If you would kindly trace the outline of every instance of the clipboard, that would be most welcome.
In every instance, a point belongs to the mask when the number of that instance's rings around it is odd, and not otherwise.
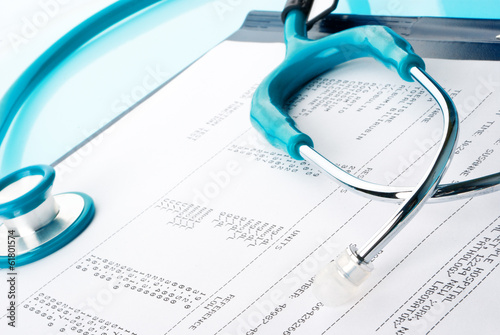
[[[500,60],[500,20],[488,19],[476,19],[429,17],[368,16],[362,15],[331,14],[315,24],[308,34],[310,38],[315,39],[350,28],[365,25],[382,25],[390,28],[410,42],[417,54],[425,58],[459,59],[472,60]],[[228,38],[232,40],[267,42],[278,42],[283,40],[281,14],[277,12],[264,12],[254,11],[249,14],[240,30]]]
[[[408,40],[417,54],[424,58],[475,60],[485,60],[500,61],[500,20],[488,19],[425,17],[370,16],[362,15],[331,14],[316,23],[308,33],[311,39],[317,39],[336,32],[354,27],[370,24],[387,26]],[[226,39],[230,41],[273,43],[283,42],[283,24],[281,18],[281,12],[263,11],[250,11],[241,27]],[[105,126],[94,133],[67,153],[56,160],[53,164],[56,164],[91,140],[98,136],[106,129],[140,104],[144,100],[140,100]],[[161,86],[166,84],[176,76],[165,81]]]
[[[107,327],[106,330],[119,330],[126,333],[134,333],[134,327],[146,327],[141,330],[145,333],[152,333],[149,329],[158,330],[153,328],[162,322],[171,322],[165,327],[165,332],[170,334],[183,334],[187,332],[232,334],[231,330],[235,330],[235,334],[314,333],[321,328],[326,333],[335,331],[332,328],[343,322],[349,322],[350,313],[356,306],[335,315],[334,320],[328,315],[322,319],[321,327],[314,321],[321,313],[329,313],[321,303],[315,301],[313,305],[309,299],[304,304],[302,299],[311,292],[312,274],[305,270],[310,264],[318,265],[319,262],[327,262],[328,254],[314,254],[318,250],[328,249],[328,252],[333,250],[336,242],[325,243],[329,239],[319,233],[325,234],[323,230],[330,229],[326,224],[316,231],[305,237],[301,223],[314,223],[314,215],[321,217],[316,211],[318,208],[328,215],[328,219],[337,220],[334,224],[339,224],[339,228],[333,228],[333,233],[346,225],[339,223],[341,219],[343,223],[357,222],[357,217],[366,207],[371,215],[377,215],[387,208],[368,204],[362,206],[351,213],[352,215],[338,219],[345,205],[342,201],[332,208],[325,205],[335,205],[334,197],[350,197],[339,189],[337,191],[328,190],[326,193],[325,189],[320,190],[326,194],[322,194],[321,199],[315,203],[309,199],[315,196],[322,184],[324,186],[326,184],[313,178],[318,178],[316,172],[302,170],[300,173],[280,163],[293,164],[287,158],[268,147],[263,149],[259,145],[262,145],[253,136],[252,139],[258,143],[252,148],[253,143],[245,137],[251,130],[245,129],[241,134],[235,132],[233,127],[228,127],[227,132],[218,133],[219,136],[211,135],[213,133],[201,131],[199,128],[190,135],[191,144],[204,136],[212,136],[211,139],[216,145],[214,152],[198,149],[194,158],[181,151],[175,153],[186,160],[196,161],[197,167],[188,171],[180,168],[176,171],[180,176],[174,176],[180,180],[170,182],[163,174],[167,167],[175,166],[169,161],[164,163],[165,170],[149,168],[145,161],[149,149],[156,153],[156,159],[162,155],[169,155],[160,149],[175,148],[179,141],[161,142],[168,145],[155,146],[156,151],[148,147],[140,147],[139,150],[132,140],[134,138],[138,139],[149,138],[153,142],[157,141],[151,128],[143,126],[146,124],[158,130],[158,124],[168,119],[161,119],[161,121],[144,120],[151,116],[149,109],[159,108],[153,116],[161,116],[165,114],[162,109],[169,103],[169,99],[174,99],[176,95],[171,93],[162,102],[154,99],[161,99],[160,97],[151,96],[149,99],[143,100],[128,111],[128,114],[122,116],[120,122],[115,122],[118,129],[113,129],[114,132],[120,132],[120,126],[128,124],[132,132],[119,133],[123,137],[115,138],[116,133],[111,136],[112,142],[127,146],[118,152],[113,150],[106,151],[101,149],[106,145],[103,144],[93,148],[98,152],[99,158],[103,159],[105,164],[94,165],[103,169],[91,169],[90,176],[78,178],[78,171],[85,169],[87,164],[91,161],[75,167],[73,172],[76,177],[70,178],[70,185],[116,189],[119,197],[111,197],[103,191],[98,195],[97,207],[101,202],[120,213],[119,217],[104,216],[98,224],[106,223],[107,225],[104,230],[97,233],[90,231],[85,232],[82,238],[87,240],[78,239],[65,250],[75,253],[78,248],[89,248],[86,243],[93,244],[91,252],[75,261],[65,258],[60,254],[54,257],[62,262],[53,262],[58,264],[36,263],[33,269],[39,270],[39,275],[47,284],[23,302],[27,311],[32,308],[35,315],[29,317],[47,316],[47,311],[61,309],[57,317],[63,316],[57,320],[56,326],[66,330],[63,317],[67,317],[71,328],[71,321],[83,319],[91,325],[102,323],[102,327]],[[260,278],[259,266],[263,265],[258,257],[236,271],[228,266],[228,273],[232,270],[230,278],[216,290],[208,292],[203,285],[215,275],[204,267],[205,272],[199,272],[199,268],[185,267],[185,273],[175,273],[164,278],[141,268],[146,261],[144,258],[150,258],[149,254],[145,257],[144,254],[132,261],[126,259],[134,254],[132,250],[137,245],[142,248],[161,245],[160,264],[161,271],[165,271],[166,264],[190,251],[190,244],[181,249],[163,249],[180,239],[174,232],[183,236],[189,236],[190,231],[211,224],[213,229],[218,229],[227,224],[233,230],[235,220],[241,222],[250,218],[240,216],[237,220],[233,213],[221,211],[216,205],[202,205],[191,204],[185,198],[181,201],[184,192],[193,193],[202,203],[210,200],[210,195],[216,197],[226,189],[239,187],[243,184],[246,193],[250,187],[260,181],[254,176],[271,171],[272,175],[278,180],[271,179],[267,183],[277,185],[278,181],[284,181],[277,171],[283,170],[283,173],[295,173],[294,178],[300,187],[310,186],[310,196],[305,196],[301,199],[307,203],[307,209],[298,216],[290,214],[289,205],[286,201],[275,201],[273,204],[276,206],[265,219],[269,219],[271,223],[259,219],[265,211],[260,209],[264,200],[268,200],[269,192],[262,192],[254,201],[247,211],[259,209],[258,214],[251,223],[257,225],[254,228],[272,237],[275,231],[278,236],[283,229],[280,229],[282,223],[274,225],[273,221],[280,217],[285,217],[285,219],[294,219],[297,226],[286,234],[281,236],[275,245],[272,245],[274,249],[268,249],[278,253],[284,253],[284,256],[279,255],[272,265],[272,278]],[[274,42],[281,35],[278,15],[274,13],[258,14],[260,23],[248,20],[241,29],[229,39],[233,41],[258,41]],[[446,283],[439,284],[437,279],[430,282],[424,282],[420,288],[416,290],[416,296],[408,293],[392,292],[382,279],[376,286],[391,298],[398,298],[398,294],[405,295],[402,303],[411,305],[425,294],[428,285],[434,291],[446,289]],[[239,165],[230,164],[232,160],[217,161],[218,155],[229,152],[231,158],[236,158],[237,163],[243,163],[250,160],[248,157],[254,157],[255,150],[262,150],[259,154],[278,157],[276,161],[280,162],[269,167],[270,162],[261,162],[263,159],[251,161],[252,167],[257,168],[244,176],[249,178],[243,182],[238,178],[242,173]],[[182,298],[175,300],[175,305],[170,300],[172,297],[162,295],[161,299],[168,298],[163,306],[155,300],[155,308],[146,309],[147,305],[129,305],[127,300],[120,294],[136,296],[139,302],[147,301],[151,287],[160,286],[167,294],[177,294]],[[294,251],[304,247],[304,242],[319,243],[319,249],[310,248],[312,250],[308,256],[314,255],[312,259],[313,263],[304,263],[304,254],[297,258],[299,265],[291,264],[293,267],[289,272],[275,273],[273,272],[282,263],[292,262],[296,260],[289,257]],[[242,122],[247,119],[243,116],[239,119],[234,110],[239,107],[234,105],[224,106],[221,112],[213,116],[209,112],[199,114],[202,118],[208,118],[208,124],[215,126],[223,122]],[[98,249],[103,247],[107,253],[113,250],[113,245],[105,245],[122,234],[139,243],[126,243],[121,246],[126,263],[102,257]],[[58,289],[64,289],[72,293],[69,299],[78,301],[80,293],[91,299],[83,302],[86,313],[78,319],[75,317],[82,312],[79,308],[77,313],[73,307],[73,302],[63,301],[57,294],[47,294],[48,290],[57,292]],[[130,173],[126,183],[122,185],[123,172],[104,165],[112,165],[113,160],[126,159],[129,163],[137,160],[138,169],[129,170],[138,173]],[[253,268],[243,289],[234,294],[228,289],[241,273]],[[242,240],[242,235],[224,235],[226,232],[220,232],[220,239],[199,256],[202,258],[220,243],[232,243],[232,240]],[[223,312],[233,309],[234,304],[241,304],[243,307],[237,313],[214,327],[214,319]],[[157,226],[153,228],[171,229],[172,234],[167,243],[161,239],[161,234],[147,234],[154,230],[144,229],[152,223]],[[156,191],[152,197],[147,190],[142,189],[156,184],[174,191],[166,197],[163,191]],[[132,216],[130,209],[124,203],[128,197],[132,197],[141,204],[133,204],[134,210],[143,205],[145,209]],[[380,327],[392,334],[392,321],[404,312],[397,310]],[[173,314],[164,313],[163,307],[168,306],[175,308],[175,313],[180,313],[183,309],[189,312],[173,321],[168,318]],[[80,278],[81,274],[88,285],[79,286],[80,290],[74,290],[74,282],[63,281],[63,278]],[[285,312],[298,305],[305,308],[291,311],[293,315],[289,318],[290,322],[285,327],[280,323]],[[115,270],[125,271],[135,283],[127,285],[123,282],[118,283],[114,281],[122,273]],[[468,210],[469,202],[457,204],[456,212],[452,212],[449,218],[439,216],[442,224],[453,218],[453,214],[463,209]],[[117,305],[121,307],[126,306],[126,310],[134,310],[133,318],[126,315],[127,311],[124,310],[122,315],[115,315],[114,310],[107,309]],[[153,182],[148,182],[146,186],[137,178],[141,173],[154,175]],[[245,206],[239,203],[237,196],[225,198],[233,208],[241,208]],[[406,257],[392,269],[386,266],[379,270],[388,274],[398,271],[398,268],[408,258]],[[275,289],[276,283],[283,282],[285,287],[292,291],[277,295],[273,293],[284,293]],[[55,274],[47,274],[44,265],[64,268]],[[201,60],[183,72],[190,75],[204,61]],[[235,259],[242,256],[235,252],[222,251],[225,257]],[[80,149],[87,150],[92,139],[71,151],[74,155]],[[190,82],[185,86],[192,90],[193,86],[204,88],[202,83]],[[415,266],[428,266],[428,260],[420,258]],[[240,97],[248,100],[251,95],[251,90],[245,91]],[[317,233],[325,239],[325,242],[314,240],[313,233]],[[198,283],[188,286],[185,282],[193,281],[188,278],[202,279]],[[124,224],[115,231],[109,226],[123,221]],[[146,196],[160,199],[153,204],[147,203]],[[131,151],[138,152],[140,155],[133,159],[127,157]],[[68,163],[69,156],[61,158],[58,163],[63,165]],[[439,234],[436,230],[429,229],[431,238],[425,237],[425,241],[432,240],[432,234]],[[194,241],[202,243],[207,235],[202,234]],[[187,181],[188,185],[182,192],[177,187]],[[264,280],[271,282],[270,287],[262,289]],[[98,215],[106,215],[106,210],[98,207]],[[139,291],[135,281],[147,286]],[[170,83],[175,85],[178,79],[182,80],[183,73]],[[212,99],[211,102],[218,104],[217,97],[203,96]],[[237,300],[249,293],[244,302],[238,303]],[[431,303],[426,297],[422,306],[428,306]],[[417,246],[408,255],[411,259],[416,252]],[[288,299],[286,303],[278,303],[275,307],[273,302]],[[115,289],[114,286],[107,283],[107,278],[111,278],[110,282],[122,290]],[[48,307],[38,306],[40,298]],[[93,315],[102,311],[106,316],[98,317]],[[189,110],[189,107],[183,110],[181,104],[177,113]],[[285,191],[284,196],[292,196],[294,192]],[[159,243],[153,243],[145,238],[150,237]],[[229,178],[234,178],[234,183],[226,183]],[[211,185],[205,189],[196,182],[202,182],[202,186]],[[146,116],[138,115],[139,112],[149,113]],[[123,170],[131,168],[123,163]],[[128,187],[135,187],[136,195]],[[490,205],[496,198],[488,198]],[[404,246],[404,241],[397,244],[398,247]],[[92,309],[92,304],[98,303],[97,308]],[[269,324],[276,328],[263,328]],[[182,293],[173,293],[174,290],[181,290]],[[266,17],[270,15],[275,18],[270,20]],[[156,322],[143,322],[143,320],[152,320]],[[356,200],[356,206],[360,204],[360,200]],[[113,318],[118,318],[120,322],[114,320],[110,321]],[[100,133],[97,133],[93,139],[95,140]],[[317,34],[321,34],[320,25]],[[206,264],[196,263],[202,267]],[[207,189],[214,192],[208,194]],[[490,315],[496,311],[488,311]],[[168,91],[169,83],[165,87]],[[466,211],[466,215],[473,215]],[[429,214],[424,217],[433,217]],[[314,183],[312,188],[309,183]],[[422,288],[424,293],[419,293]],[[210,326],[210,331],[205,331]],[[267,245],[275,242],[267,242]],[[303,267],[301,264],[309,264]],[[485,285],[489,285],[487,279]],[[449,295],[444,296],[452,299]],[[256,254],[261,255],[263,251]],[[428,229],[427,226],[421,229]],[[96,275],[90,271],[95,271]],[[147,294],[143,292],[147,289]]]

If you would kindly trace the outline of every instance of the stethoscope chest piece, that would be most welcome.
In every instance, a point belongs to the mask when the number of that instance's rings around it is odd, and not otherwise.
[[[63,247],[75,238],[88,226],[92,219],[95,211],[93,201],[88,195],[81,193],[66,193],[55,195],[50,194],[55,176],[55,171],[51,166],[37,165],[18,170],[0,180],[0,268],[16,267],[33,262],[49,255]]]

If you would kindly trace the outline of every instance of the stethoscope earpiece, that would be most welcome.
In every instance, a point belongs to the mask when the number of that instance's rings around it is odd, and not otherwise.
[[[33,262],[47,256],[61,248],[78,236],[89,224],[94,216],[95,208],[92,200],[88,195],[81,193],[66,193],[55,195],[50,194],[55,176],[55,172],[52,167],[44,165],[35,165],[18,170],[8,175],[0,180],[0,245],[8,247],[0,249],[0,268],[8,268],[14,265],[19,266]]]

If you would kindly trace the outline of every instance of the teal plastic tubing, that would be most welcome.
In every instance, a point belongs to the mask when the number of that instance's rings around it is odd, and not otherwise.
[[[71,30],[48,49],[31,64],[14,83],[6,93],[0,102],[0,145],[3,143],[10,127],[15,117],[23,117],[17,113],[34,90],[38,87],[49,74],[69,56],[92,39],[107,29],[120,22],[155,4],[166,0],[119,0],[86,20]]]
[[[272,72],[267,76],[255,91],[251,107],[251,121],[254,127],[263,134],[271,144],[285,151],[294,159],[303,159],[297,150],[303,144],[313,147],[313,142],[311,138],[297,129],[294,122],[284,110],[284,106],[287,100],[307,83],[321,74],[348,60],[364,57],[372,57],[380,61],[388,67],[396,70],[402,79],[409,81],[413,80],[409,71],[411,67],[416,66],[424,70],[425,66],[424,62],[413,50],[409,43],[390,29],[383,26],[365,26],[353,28],[316,40],[307,39],[306,26],[306,16],[299,10],[291,10],[286,18],[284,29],[286,48],[286,55],[284,61]]]

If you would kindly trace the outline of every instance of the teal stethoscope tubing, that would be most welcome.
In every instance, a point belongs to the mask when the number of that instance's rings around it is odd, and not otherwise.
[[[107,29],[149,7],[165,0],[120,0],[95,14],[74,28],[55,43],[34,61],[21,75],[14,83],[6,93],[0,102],[0,145],[3,144],[11,125],[18,114],[18,112],[34,90],[38,87],[49,74],[71,54]]]
[[[306,16],[299,9],[288,12],[285,22],[284,32],[287,49],[285,59],[275,70],[266,77],[256,90],[252,103],[251,120],[254,127],[262,133],[271,144],[285,151],[292,157],[299,160],[303,158],[299,152],[299,146],[303,144],[313,147],[313,142],[311,138],[297,129],[294,122],[284,110],[285,102],[307,82],[337,65],[350,59],[369,56],[376,58],[388,67],[395,69],[402,78],[408,81],[412,80],[408,70],[413,65],[424,69],[424,63],[414,52],[408,43],[388,28],[380,26],[369,26],[353,28],[316,40],[308,40],[306,30]],[[345,186],[371,199],[382,199],[386,201],[400,202],[410,197],[414,190],[412,187],[379,185],[357,178],[330,164],[331,168],[327,172]],[[451,184],[438,184],[429,201],[435,202],[455,200],[496,191],[500,189],[500,172],[491,175]],[[359,187],[353,188],[345,180],[354,180]]]
[[[349,29],[314,41],[306,38],[306,15],[301,9],[292,9],[285,17],[285,40],[287,44],[285,59],[257,88],[252,101],[251,118],[253,125],[264,134],[271,143],[285,150],[295,159],[305,159],[322,167],[317,159],[319,154],[313,149],[313,143],[311,138],[296,128],[293,121],[283,108],[286,100],[301,87],[314,78],[335,66],[350,59],[369,56],[374,57],[389,67],[395,68],[401,77],[407,81],[418,80],[435,99],[442,111],[443,117],[443,134],[438,148],[438,152],[425,176],[404,200],[398,210],[360,250],[351,246],[352,263],[340,271],[356,285],[365,277],[360,275],[361,266],[371,271],[368,266],[376,255],[405,227],[432,194],[445,172],[453,153],[458,133],[458,117],[455,107],[446,92],[422,70],[425,66],[423,60],[413,52],[411,45],[388,28],[380,26],[366,26]],[[352,189],[359,190],[358,179],[345,172],[338,179]],[[345,180],[346,175],[352,179]]]
[[[441,186],[441,192],[439,183],[447,168],[454,152],[458,133],[458,117],[456,109],[448,94],[424,71],[425,65],[422,59],[414,53],[410,44],[390,29],[382,26],[365,26],[353,28],[316,40],[308,39],[306,29],[307,7],[295,7],[286,12],[284,31],[286,47],[285,59],[277,68],[266,77],[256,90],[251,105],[251,121],[255,128],[262,133],[271,144],[285,151],[294,159],[305,159],[328,174],[348,188],[370,197],[396,201],[402,203],[397,212],[359,249],[352,245],[347,248],[336,267],[341,276],[356,286],[360,284],[371,270],[371,262],[382,250],[408,223],[422,207],[425,202],[434,195],[471,196],[471,188],[476,192],[491,192],[499,188],[500,173],[464,182]],[[443,132],[436,155],[422,180],[414,188],[392,187],[370,183],[356,177],[337,167],[313,149],[313,140],[299,130],[285,109],[286,101],[312,79],[346,61],[361,57],[372,57],[380,61],[388,67],[396,70],[402,79],[409,81],[416,80],[433,96],[441,109],[443,116]]]
[[[15,232],[21,226],[38,230],[23,236],[16,237],[22,245],[28,248],[15,256],[15,261],[2,252],[0,256],[0,268],[5,268],[24,265],[33,262],[53,253],[67,244],[79,235],[92,221],[95,209],[92,199],[88,195],[81,193],[72,193],[57,195],[56,198],[64,202],[64,206],[61,210],[47,209],[53,198],[50,193],[55,174],[53,168],[49,166],[31,166],[11,173],[0,181],[0,190],[17,181],[27,176],[36,175],[43,176],[42,182],[24,195],[0,205],[0,216],[5,221],[1,222]],[[0,145],[5,142],[6,137],[12,124],[25,103],[30,96],[51,72],[69,56],[78,49],[95,37],[114,25],[163,0],[122,0],[105,8],[74,28],[55,43],[32,63],[12,85],[0,102]],[[40,228],[38,220],[34,220],[32,215],[35,211],[39,214],[53,214],[51,221],[46,223]]]
[[[312,146],[312,141],[309,136],[303,133],[296,128],[291,118],[282,110],[287,99],[307,82],[337,65],[351,59],[370,56],[374,57],[382,61],[386,66],[396,68],[400,76],[407,81],[412,81],[408,69],[413,66],[425,67],[423,60],[412,52],[411,46],[388,28],[381,26],[369,26],[350,29],[314,41],[306,38],[306,17],[299,9],[288,12],[284,27],[285,41],[287,49],[285,59],[261,84],[257,90],[252,103],[251,119],[254,126],[264,134],[270,143],[288,152],[292,158],[303,159],[298,152],[298,144],[303,143]]]

